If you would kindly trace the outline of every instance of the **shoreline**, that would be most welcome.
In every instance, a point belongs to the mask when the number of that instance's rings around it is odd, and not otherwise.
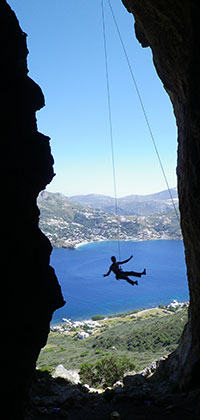
[[[63,317],[61,322],[51,322],[50,327],[57,327],[65,325],[69,322],[72,324],[81,323],[83,324],[99,322],[109,320],[111,320],[122,317],[128,317],[132,315],[136,315],[139,316],[143,314],[153,310],[157,310],[161,309],[161,308],[170,310],[170,308],[175,308],[175,310],[179,309],[185,306],[189,307],[189,303],[188,301],[184,302],[178,302],[175,298],[173,301],[166,305],[160,304],[159,305],[147,308],[138,308],[126,312],[121,312],[114,314],[109,314],[105,315],[101,314],[96,314],[89,318],[71,320],[71,318],[67,318]],[[96,316],[98,316],[102,317],[102,319],[96,321],[92,319]]]
[[[108,239],[90,240],[74,243],[69,243],[69,245],[65,246],[58,247],[58,248],[71,249],[75,250],[82,246],[90,244],[95,244],[103,242],[116,242],[120,241],[121,242],[141,242],[160,241],[166,241],[170,240],[175,241],[184,241],[180,238],[181,239],[173,238],[158,238],[140,239],[141,238],[134,239],[128,238],[126,239]]]
[[[75,250],[76,249],[82,246],[86,245],[90,243],[95,243],[100,241],[82,241],[84,242],[80,242],[74,245]]]
[[[89,244],[95,244],[103,242],[110,242],[110,240],[102,239],[103,240],[89,241],[85,241],[75,244],[74,245],[74,249],[76,249],[82,246]],[[115,239],[117,240],[113,240],[111,241],[116,242],[119,240]],[[124,241],[126,240],[121,240]]]

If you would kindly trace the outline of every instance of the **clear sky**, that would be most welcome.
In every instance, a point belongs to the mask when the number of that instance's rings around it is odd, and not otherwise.
[[[37,113],[38,130],[51,138],[51,147],[55,162],[56,177],[47,188],[48,191],[61,192],[68,195],[96,193],[114,196],[106,85],[101,8],[101,0],[7,0],[17,16],[23,31],[28,34],[28,42],[29,54],[28,58],[29,74],[41,87],[45,95],[46,107]],[[166,189],[166,187],[129,71],[110,11],[107,0],[104,0],[107,38],[110,85],[117,187],[117,196],[133,194],[148,194]],[[110,0],[112,4],[143,101],[168,180],[170,187],[176,186],[177,132],[172,106],[152,63],[152,56],[150,48],[143,49],[137,41],[134,33],[133,18],[127,11],[120,0]]]

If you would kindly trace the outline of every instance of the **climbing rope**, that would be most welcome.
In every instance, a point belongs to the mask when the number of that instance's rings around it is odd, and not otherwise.
[[[111,105],[110,84],[109,78],[108,63],[107,45],[106,38],[105,14],[104,11],[104,4],[103,0],[101,0],[102,20],[103,28],[104,50],[105,60],[106,82],[107,93],[108,109],[109,124],[110,136],[111,149],[112,163],[113,178],[114,190],[115,215],[118,225],[118,236],[121,230],[120,225],[118,214],[118,210],[117,189],[116,172],[115,159],[114,148],[113,129],[112,118]],[[119,260],[121,260],[121,253],[119,236],[117,241],[118,245],[118,252]]]
[[[156,143],[150,124],[144,105],[134,74],[133,69],[128,56],[122,37],[121,32],[114,13],[110,0],[107,0],[110,8],[113,19],[119,38],[125,57],[131,76],[143,113],[154,149],[165,181],[173,207],[178,222],[180,225],[180,219],[171,191],[161,158]],[[103,5],[103,0],[101,0],[102,5],[102,9],[103,25],[105,28],[105,19]],[[106,48],[106,33],[104,27],[104,36],[105,50]],[[107,74],[107,88],[109,93],[109,79]],[[106,52],[106,66],[108,67],[107,60],[107,49]],[[110,98],[109,99],[109,109],[110,107]],[[113,147],[113,139],[112,141],[112,149]],[[110,119],[111,117],[111,109],[110,112]],[[111,122],[111,129],[112,127],[112,120]],[[106,72],[108,73],[108,68]],[[110,97],[110,92],[108,96]],[[116,181],[113,182],[116,184]],[[113,154],[114,156],[114,151]]]

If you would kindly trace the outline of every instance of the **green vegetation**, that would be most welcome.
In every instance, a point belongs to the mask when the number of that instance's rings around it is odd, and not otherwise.
[[[110,349],[114,346],[119,351],[125,350],[129,352],[139,352],[139,353],[148,351],[155,352],[162,350],[164,347],[166,352],[172,351],[177,343],[177,337],[180,337],[182,330],[183,324],[180,320],[180,316],[177,312],[174,317],[172,323],[172,319],[170,315],[166,317],[158,318],[151,317],[150,319],[142,320],[138,319],[131,323],[131,329],[130,327],[130,323],[125,323],[116,325],[106,331],[95,339],[95,344],[96,348]]]
[[[97,321],[105,319],[105,316],[101,315],[94,315],[92,318],[93,321]]]
[[[87,383],[89,386],[108,388],[106,387],[111,386],[119,380],[122,380],[125,372],[135,369],[135,365],[127,356],[119,357],[115,357],[107,356],[93,364],[87,363],[82,364],[80,368],[80,377],[83,383]]]
[[[135,314],[141,311],[143,309],[134,309],[136,310],[132,310],[127,312],[119,313],[112,315],[108,315],[108,318],[119,318],[129,315]]]
[[[59,363],[63,364],[66,369],[83,369],[82,364],[86,363],[93,366],[89,367],[91,372],[97,369],[96,364],[103,359],[112,359],[125,357],[135,365],[135,370],[138,371],[149,365],[152,361],[161,357],[173,351],[177,346],[187,319],[187,308],[180,309],[175,312],[169,312],[165,309],[159,308],[128,315],[103,320],[100,322],[101,328],[96,329],[89,337],[83,340],[78,339],[78,330],[72,331],[66,334],[50,333],[47,345],[41,352],[38,362],[38,367],[43,370],[47,369],[52,372]]]

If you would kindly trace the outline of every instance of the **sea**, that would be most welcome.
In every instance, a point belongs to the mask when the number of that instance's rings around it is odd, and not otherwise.
[[[123,266],[124,271],[131,271],[132,270],[140,272],[146,267],[147,274],[138,279],[138,286],[133,286],[122,280],[116,280],[113,273],[106,277],[102,275],[107,272],[111,263],[110,257],[114,254],[119,261],[118,252],[118,242],[114,241],[109,241],[85,244],[78,247],[74,250],[61,248],[54,248],[51,257],[51,264],[54,268],[63,292],[64,297],[66,301],[66,305],[55,312],[52,320],[52,324],[61,324],[64,317],[73,321],[90,319],[95,315],[102,315],[107,316],[127,312],[132,310],[156,307],[160,304],[166,305],[170,303],[175,299],[180,302],[187,302],[189,298],[183,242],[180,240],[154,240],[141,242],[131,241],[120,241],[121,260],[126,260],[131,254],[134,257],[128,263]]]

